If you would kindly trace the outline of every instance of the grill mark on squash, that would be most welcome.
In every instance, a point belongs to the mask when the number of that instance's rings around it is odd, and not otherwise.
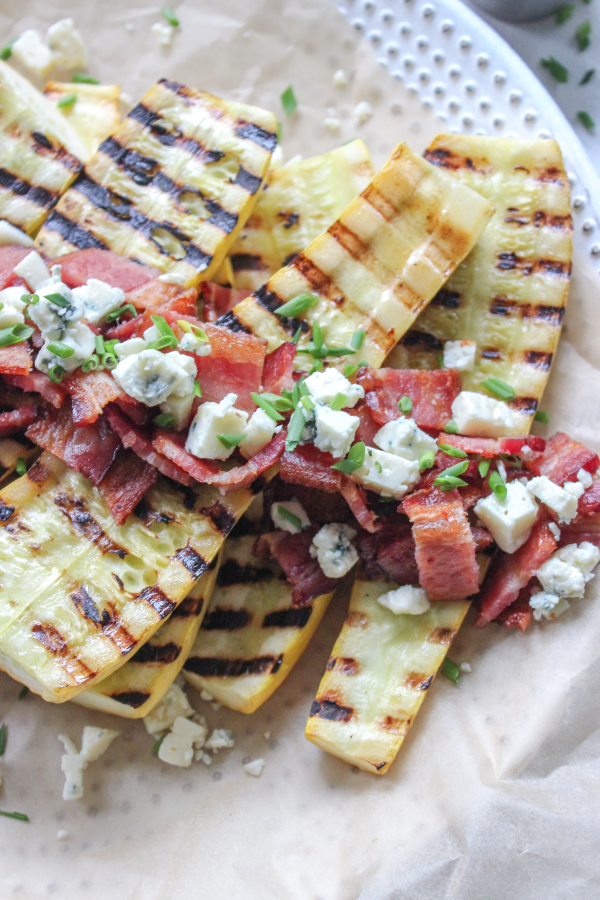
[[[274,611],[265,615],[262,624],[262,628],[292,628],[301,629],[306,626],[312,613],[312,606],[299,607],[301,608],[293,607]]]
[[[283,653],[276,657],[270,655],[249,659],[232,659],[216,657],[189,657],[182,668],[202,677],[240,677],[248,675],[262,675],[275,674],[281,666],[283,659]]]
[[[538,403],[537,399],[529,397],[518,397],[509,402],[509,406],[513,409],[520,412],[525,415],[533,415],[537,409]]]
[[[433,675],[427,675],[411,672],[406,678],[402,684],[409,689],[425,691],[429,688],[433,680]]]
[[[461,296],[459,292],[451,290],[443,287],[434,297],[431,302],[432,305],[438,305],[450,309],[456,309],[460,307]]]
[[[140,102],[129,112],[127,117],[139,122],[163,145],[170,147],[177,146],[187,151],[192,156],[207,164],[219,161],[226,155],[223,151],[207,149],[199,140],[184,135],[179,128],[166,120],[161,114],[150,109]]]
[[[356,659],[349,657],[331,657],[328,662],[326,668],[327,671],[335,670],[343,675],[350,676],[355,676],[359,671],[359,664]]]
[[[529,350],[524,352],[523,357],[524,362],[527,364],[544,371],[549,371],[552,363],[553,355],[551,352]]]
[[[85,618],[97,625],[102,625],[107,624],[110,620],[110,614],[105,610],[101,614],[94,600],[84,587],[80,586],[78,590],[70,595],[78,612]]]
[[[130,691],[128,692],[122,692],[111,694],[110,698],[118,702],[136,709],[140,708],[150,697],[150,693],[147,693],[135,691]]]
[[[176,661],[181,652],[181,648],[172,642],[162,645],[154,645],[149,642],[140,647],[133,656],[131,661],[137,663],[145,664],[168,665]]]
[[[435,643],[439,643],[445,645],[450,645],[456,634],[455,630],[440,627],[433,630],[427,638],[428,642]]]
[[[304,334],[308,331],[308,324],[303,320],[278,314],[277,309],[283,302],[276,292],[267,289],[267,283],[259,288],[253,295],[253,298],[267,311],[277,316],[277,319],[282,328],[294,335],[299,326]]]
[[[508,251],[497,254],[496,268],[505,271],[521,271],[525,277],[530,275],[539,273],[558,276],[559,277],[569,277],[571,272],[571,263],[548,259],[539,259],[535,260],[521,257],[516,252]]]
[[[201,627],[203,630],[210,631],[217,630],[230,632],[240,630],[250,623],[251,619],[250,613],[244,609],[229,609],[221,607],[216,607],[207,613]]]
[[[200,512],[211,520],[219,532],[225,537],[229,534],[237,522],[237,518],[219,501],[215,501],[210,507],[200,509]]]
[[[136,596],[136,599],[148,602],[153,608],[161,620],[168,617],[176,606],[175,602],[169,599],[162,589],[156,585],[145,588]]]
[[[492,170],[488,162],[486,169],[482,167],[483,160],[478,161],[480,167],[477,168],[472,158],[460,155],[442,147],[429,149],[423,154],[425,159],[433,165],[454,171],[461,169],[465,169],[480,174],[489,174]]]
[[[532,225],[537,228],[546,227],[558,230],[572,232],[572,218],[570,214],[564,215],[556,215],[543,210],[537,210],[533,214],[523,213],[517,208],[507,208],[508,215],[504,218],[504,224],[515,225],[520,227]]]
[[[208,570],[209,565],[197,551],[188,542],[187,546],[176,551],[174,558],[178,560],[190,573],[194,579],[198,578]]]
[[[58,192],[52,192],[47,189],[29,182],[19,177],[5,168],[0,168],[0,188],[3,188],[15,196],[30,202],[37,206],[48,209],[55,205],[60,195]]]
[[[202,610],[204,602],[204,598],[195,598],[187,596],[175,609],[172,614],[172,617],[187,618],[196,617]]]
[[[244,325],[234,313],[230,311],[219,318],[215,324],[226,328],[235,333],[243,333],[250,334],[251,330]]]
[[[363,629],[367,627],[369,623],[369,619],[367,615],[356,610],[350,610],[348,613],[344,624],[349,627],[353,627]]]
[[[404,736],[408,731],[412,721],[412,717],[405,719],[399,719],[389,715],[384,718],[377,721],[376,725],[379,729],[398,736]]]
[[[553,326],[560,327],[563,321],[565,313],[565,307],[549,306],[542,304],[519,303],[519,301],[506,298],[507,297],[496,296],[491,300],[491,304],[489,310],[492,315],[496,315],[508,317],[514,314],[518,315],[524,319],[536,319],[544,321]]]
[[[230,558],[223,562],[219,571],[217,579],[217,583],[220,587],[241,584],[254,584],[263,581],[269,581],[274,578],[272,569],[266,566],[256,566],[252,564],[242,565],[234,559]]]
[[[235,129],[235,135],[243,139],[252,141],[271,153],[274,151],[277,145],[277,134],[270,132],[254,123],[239,119]]]
[[[87,539],[97,547],[102,554],[115,553],[121,560],[126,556],[128,551],[115,542],[104,532],[100,526],[85,508],[85,502],[83,498],[72,497],[65,493],[60,493],[53,498],[55,504],[69,520],[77,534]]]
[[[236,273],[244,271],[263,271],[268,269],[268,267],[259,255],[244,253],[235,253],[229,257],[233,270]]]
[[[410,329],[401,339],[400,343],[405,346],[420,346],[432,351],[442,352],[443,348],[443,343],[434,336],[428,333],[414,329]]]
[[[73,245],[78,249],[109,249],[108,245],[76,222],[74,222],[58,211],[52,210],[43,227],[60,234],[65,241]]]
[[[68,643],[57,628],[51,624],[36,623],[31,630],[32,636],[43,645],[48,652],[57,659],[76,684],[80,684],[91,678],[94,674],[91,669],[69,649]]]
[[[0,499],[0,522],[6,522],[12,517],[15,512],[16,507],[8,505],[1,497]]]
[[[355,712],[352,707],[342,705],[339,701],[338,696],[333,692],[328,692],[327,694],[314,700],[310,708],[309,717],[319,717],[327,720],[347,723],[353,719]]]

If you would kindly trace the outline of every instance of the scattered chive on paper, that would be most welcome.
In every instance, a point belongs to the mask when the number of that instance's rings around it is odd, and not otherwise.
[[[591,23],[588,19],[578,27],[575,33],[575,38],[579,51],[582,52],[587,49],[590,43],[591,27]]]
[[[15,470],[18,475],[21,476],[25,475],[27,471],[27,464],[24,458],[20,457],[17,460],[15,467]]]
[[[87,84],[98,85],[100,82],[95,78],[91,76],[84,73],[75,73],[72,75],[71,82],[74,83]]]
[[[180,23],[172,8],[168,7],[164,7],[161,9],[161,13],[168,24],[174,28],[180,27]]]
[[[482,459],[478,465],[478,470],[480,477],[485,478],[488,473],[490,468],[491,460],[487,459]]]
[[[547,412],[537,410],[534,415],[534,421],[539,422],[544,424],[548,424],[549,420],[549,416]]]
[[[593,77],[596,71],[594,67],[591,69],[587,70],[582,78],[579,83],[580,86],[586,85]]]
[[[7,61],[11,57],[12,53],[12,47],[16,40],[15,38],[0,49],[0,59],[3,61]]]
[[[319,299],[316,295],[309,293],[302,293],[279,307],[274,311],[278,315],[284,315],[288,317],[293,317],[304,312],[317,303]]]
[[[447,657],[445,657],[440,668],[441,673],[455,684],[457,684],[460,676],[460,667],[454,662]]]
[[[281,101],[284,113],[287,116],[291,115],[297,107],[297,103],[292,86],[290,84],[281,95]]]
[[[18,698],[19,701],[25,699],[30,692],[30,689],[26,686],[24,686],[19,693]]]
[[[503,400],[515,400],[515,392],[511,385],[496,377],[489,377],[486,381],[482,382],[482,386],[492,393]]]
[[[77,94],[71,93],[60,98],[57,102],[57,107],[61,109],[70,109],[74,106],[77,101]]]
[[[559,25],[563,24],[571,18],[574,12],[575,7],[574,4],[562,4],[557,10],[555,15],[556,23]]]
[[[568,80],[568,70],[564,65],[551,56],[551,57],[541,59],[540,64],[547,69],[554,78],[554,79],[560,83],[566,83]]]
[[[154,758],[158,758],[158,754],[160,747],[166,736],[167,735],[163,735],[163,736],[158,738],[155,742],[152,748],[152,755]]]
[[[579,120],[588,131],[593,132],[595,128],[595,123],[589,114],[585,111],[580,111],[576,114]]]
[[[226,435],[222,434],[217,436],[217,438],[223,446],[227,449],[231,449],[235,447],[241,443],[247,435],[243,434],[228,434]]]
[[[25,814],[17,812],[12,812],[4,811],[0,810],[0,815],[10,818],[16,819],[21,821],[28,822],[30,821],[28,816]]]
[[[413,403],[410,397],[406,396],[402,396],[398,402],[398,405],[401,411],[406,415],[413,411]]]
[[[278,513],[281,517],[300,530],[303,528],[301,519],[285,507],[280,504],[277,508]]]
[[[4,722],[0,727],[0,757],[3,756],[6,748],[7,736],[7,727]]]

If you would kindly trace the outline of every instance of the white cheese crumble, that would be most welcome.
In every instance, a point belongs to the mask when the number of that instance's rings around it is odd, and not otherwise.
[[[71,290],[61,282],[45,284],[43,288],[38,288],[36,292],[39,298],[38,303],[29,306],[28,313],[30,319],[40,330],[45,341],[53,341],[62,340],[63,335],[68,327],[77,324],[83,316],[84,310],[83,302],[73,297]],[[66,301],[67,305],[59,305],[48,299],[46,295],[56,295],[60,296]]]
[[[78,752],[74,742],[66,735],[61,734],[57,737],[63,745],[66,752],[61,758],[61,770],[65,776],[65,784],[63,790],[63,799],[67,800],[82,799],[84,792],[83,773],[88,764],[98,759],[108,748],[119,733],[115,731],[85,725],[83,731],[81,752]]]
[[[194,334],[186,332],[184,334],[179,342],[179,348],[183,351],[190,352],[202,357],[209,355],[212,351],[210,343],[202,340]]]
[[[170,728],[178,717],[189,717],[193,715],[194,711],[184,691],[177,684],[173,683],[163,698],[143,719],[144,724],[149,734],[155,736]]]
[[[167,400],[160,404],[161,413],[165,413],[173,416],[175,420],[173,427],[178,431],[183,430],[188,424],[191,416],[194,399],[194,393],[189,393],[182,397],[172,394]]]
[[[205,743],[205,749],[212,751],[214,755],[222,749],[229,749],[233,747],[235,742],[231,731],[224,729],[214,729],[211,735]]]
[[[324,119],[323,122],[324,127],[333,134],[337,134],[341,129],[341,121],[338,117],[330,116]]]
[[[348,398],[343,408],[353,408],[359,400],[364,398],[364,389],[360,385],[351,383],[339,370],[331,367],[320,372],[316,372],[305,379],[304,383],[314,404],[329,405],[339,392]]]
[[[161,22],[156,22],[150,27],[157,40],[159,45],[167,47],[171,44],[175,30],[174,27],[167,23]]]
[[[360,423],[359,418],[339,410],[333,410],[327,406],[317,405],[314,411],[314,417],[316,429],[314,444],[319,450],[331,453],[334,458],[340,458],[346,456],[350,449],[357,429]]]
[[[571,606],[566,599],[545,591],[538,591],[533,593],[529,601],[529,605],[534,610],[533,615],[537,622],[543,618],[550,619],[554,619],[566,611]]]
[[[373,115],[373,109],[370,103],[366,101],[361,101],[355,106],[353,114],[359,124],[365,124]]]
[[[4,291],[0,292],[0,293],[0,301],[3,305],[0,311],[0,329],[12,327],[17,324],[24,324],[24,316],[22,312],[14,306],[7,303],[1,298]]]
[[[476,346],[476,342],[464,340],[465,341],[458,340],[456,341],[446,341],[444,344],[443,359],[444,367],[460,371],[469,371],[474,368],[477,344]]]
[[[560,598],[583,598],[585,589],[585,584],[594,577],[592,571],[600,560],[600,550],[589,542],[584,541],[580,545],[570,544],[556,551],[536,572],[537,577],[545,591]]]
[[[561,538],[561,533],[560,528],[553,522],[548,523],[548,527],[551,533],[557,541]]]
[[[122,390],[130,396],[150,407],[162,404],[170,395],[181,396],[193,394],[196,366],[191,358],[175,351],[164,354],[156,350],[146,349],[140,353],[127,356],[119,361],[112,373],[115,380]]]
[[[87,763],[95,761],[104,754],[114,739],[118,736],[118,732],[112,730],[89,726],[85,726],[83,730],[82,743],[80,754],[83,760]]]
[[[461,662],[460,667],[461,672],[464,672],[468,674],[472,673],[472,667],[470,663],[466,662]]]
[[[591,474],[586,469],[580,468],[577,473],[577,479],[583,486],[585,491],[592,486],[593,478]],[[0,294],[0,300],[1,298],[1,292]]]
[[[69,836],[70,838],[70,834],[67,830],[63,829],[60,829],[57,833],[57,839],[61,841],[66,840]]]
[[[240,450],[243,456],[248,459],[253,457],[271,441],[275,433],[280,430],[280,426],[263,410],[259,408],[252,415],[247,423],[243,428],[243,432],[246,436],[244,440],[240,445]]]
[[[324,574],[330,578],[341,578],[351,570],[358,560],[358,555],[350,540],[356,536],[356,531],[346,524],[325,524],[314,537],[310,549],[311,557],[316,558]]]
[[[384,496],[401,499],[420,478],[420,471],[418,461],[408,460],[403,457],[374,448],[367,448],[362,466],[351,474],[351,478],[358,483]]]
[[[343,69],[337,69],[333,76],[333,83],[335,87],[344,87],[348,85],[348,77],[346,73]]]
[[[25,247],[33,246],[34,242],[30,236],[4,219],[0,219],[0,246],[11,245],[17,245]]]
[[[419,615],[426,612],[431,606],[427,593],[422,588],[406,585],[380,595],[377,599],[379,604],[389,609],[393,614],[402,614]]]
[[[408,460],[418,461],[426,452],[436,453],[437,449],[436,441],[419,428],[412,418],[400,417],[395,420],[384,425],[376,434],[373,439],[374,443],[383,450]]]
[[[506,499],[502,500],[493,493],[477,502],[474,508],[476,514],[489,530],[498,546],[507,553],[513,553],[527,541],[537,516],[538,506],[531,494],[524,485],[519,482],[512,482],[506,485],[507,491]]]
[[[72,296],[83,303],[85,318],[94,325],[104,319],[106,315],[122,306],[125,302],[125,294],[120,288],[111,286],[100,280],[90,277],[85,285],[72,289]]]
[[[160,275],[159,274],[158,279],[160,282],[168,284],[181,285],[185,284],[185,276],[180,273],[164,273]],[[123,93],[121,96],[123,97]]]
[[[47,31],[47,42],[53,55],[53,63],[68,69],[84,69],[87,65],[87,57],[84,43],[80,32],[76,29],[72,18],[64,18],[53,24]]]
[[[192,422],[185,445],[186,451],[199,458],[221,460],[227,459],[234,451],[235,447],[226,447],[218,440],[218,435],[225,435],[242,434],[248,419],[248,414],[244,411],[237,409],[234,405],[237,399],[237,394],[231,393],[226,395],[220,403],[206,402],[200,406]]]
[[[54,63],[54,55],[38,31],[34,29],[26,29],[13,43],[11,49],[11,56],[22,65],[37,75],[44,76]]]
[[[276,528],[294,534],[298,534],[304,529],[310,526],[310,521],[306,512],[298,500],[294,498],[292,500],[275,502],[271,507],[271,518]],[[299,528],[294,522],[289,521],[281,512],[282,508],[298,518],[301,524]]]
[[[248,775],[256,778],[260,777],[265,767],[265,760],[263,758],[259,758],[250,761],[242,766]]]
[[[206,741],[207,729],[204,725],[191,721],[188,717],[178,716],[173,723],[171,731],[163,739],[158,750],[158,758],[169,764],[181,767],[189,767],[194,759],[195,752],[203,747]]]
[[[576,516],[579,497],[584,493],[585,487],[579,482],[566,482],[563,488],[557,485],[546,476],[539,476],[531,479],[527,485],[527,490],[558,515],[560,523],[569,523]]]
[[[147,344],[143,337],[135,337],[119,343],[115,345],[114,350],[116,356],[119,360],[131,355],[140,353],[147,348]]]
[[[50,272],[41,256],[34,249],[22,260],[13,269],[14,273],[23,279],[31,291],[36,291],[51,280]]]
[[[454,400],[452,404],[452,414],[460,434],[495,438],[501,436],[514,427],[514,420],[510,409],[506,403],[476,392],[462,391]]]
[[[58,365],[66,373],[72,372],[94,353],[95,345],[95,336],[89,327],[80,321],[65,328],[60,338],[60,342],[73,350],[73,354],[66,358],[56,355],[50,348],[53,343],[46,341],[36,357],[35,367],[41,371],[50,371]]]

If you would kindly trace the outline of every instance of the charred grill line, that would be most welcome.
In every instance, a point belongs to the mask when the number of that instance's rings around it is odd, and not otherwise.
[[[77,534],[86,538],[97,547],[103,554],[114,553],[122,560],[127,555],[127,551],[111,539],[102,529],[90,514],[86,511],[83,498],[75,498],[63,493],[54,497],[54,503],[69,520]]]
[[[277,134],[270,132],[251,122],[240,121],[235,129],[235,133],[239,138],[250,140],[272,153],[275,149],[277,145]]]
[[[265,616],[262,623],[262,628],[291,628],[302,629],[307,625],[312,613],[312,605],[299,608],[294,607],[273,611]]]
[[[260,176],[253,175],[241,166],[240,167],[233,183],[247,191],[249,194],[253,195],[261,188],[262,180]]]
[[[51,624],[36,623],[31,630],[32,636],[43,645],[50,654],[61,661],[63,667],[71,678],[78,684],[86,681],[94,674],[81,660],[70,651],[67,643],[57,628]]]
[[[208,570],[209,565],[195,549],[189,544],[185,547],[180,549],[175,553],[175,557],[190,573],[194,579],[198,578]]]
[[[156,113],[141,103],[129,112],[128,117],[137,121],[150,130],[155,138],[162,144],[166,146],[178,146],[187,151],[193,156],[208,164],[216,162],[226,155],[220,150],[210,150],[204,147],[200,141],[184,136],[180,129],[165,120],[160,113]]]
[[[354,714],[353,708],[344,706],[339,704],[335,701],[326,699],[321,700],[317,698],[312,703],[309,713],[309,717],[317,716],[327,720],[341,722],[348,722],[353,718]]]
[[[548,371],[551,368],[553,353],[540,351],[529,350],[524,352],[524,359],[525,363],[532,366],[540,369],[544,371]]]
[[[155,585],[146,588],[137,595],[135,599],[147,601],[156,612],[159,618],[163,619],[170,615],[170,614],[176,606],[175,602],[169,599],[162,589]]]
[[[172,614],[172,617],[189,618],[197,616],[202,610],[204,602],[203,598],[196,599],[191,597],[187,597],[175,608]]]
[[[400,341],[405,346],[421,346],[425,347],[429,350],[439,352],[443,351],[443,343],[434,336],[426,332],[421,331],[414,329],[410,329]]]
[[[72,244],[79,249],[109,249],[107,244],[87,230],[83,228],[77,223],[72,221],[54,209],[44,223],[44,227],[59,233],[64,240]]]
[[[0,168],[0,187],[4,188],[16,196],[22,197],[38,206],[45,208],[50,208],[56,204],[59,196],[58,192],[52,192],[40,186],[33,185],[15,175],[11,172],[4,168]]]
[[[230,632],[242,629],[251,622],[251,615],[246,609],[229,609],[220,607],[216,607],[208,612],[201,626],[203,630],[209,631],[213,630],[228,631]]]
[[[137,663],[167,665],[173,663],[179,656],[181,652],[181,648],[171,642],[164,645],[153,645],[150,641],[139,649],[133,656],[131,661]]]
[[[86,619],[88,619],[98,625],[108,624],[110,620],[110,614],[105,610],[101,616],[97,606],[93,599],[82,585],[78,590],[70,595],[78,612]]]
[[[424,691],[429,688],[433,680],[433,675],[427,675],[411,672],[404,681],[404,686],[410,689]]]
[[[217,501],[210,507],[206,508],[201,508],[200,512],[204,515],[210,518],[213,523],[224,537],[228,535],[236,524],[237,519],[221,502]]]
[[[234,313],[230,311],[218,319],[215,324],[226,328],[235,333],[245,333],[250,334],[251,330],[244,325],[237,317]]]
[[[268,269],[260,256],[254,254],[236,253],[229,256],[233,270],[236,273],[242,271],[260,271]]]
[[[251,564],[247,565],[240,565],[236,560],[229,558],[222,564],[217,577],[217,583],[220,587],[238,584],[251,584],[263,581],[269,581],[273,579],[273,573],[271,569],[267,567],[259,567]]]
[[[16,508],[5,503],[5,501],[0,498],[0,522],[4,522],[8,521],[15,512]]]
[[[140,707],[152,696],[148,693],[132,691],[130,692],[123,692],[110,695],[113,700],[136,709]]]
[[[331,671],[335,669],[343,675],[352,676],[356,675],[359,670],[359,664],[356,659],[349,657],[331,657],[328,662],[326,668],[327,671]]]
[[[236,659],[201,657],[189,657],[184,665],[184,669],[202,677],[239,677],[247,675],[260,675],[275,674],[281,666],[283,658],[283,653],[277,657],[266,656],[249,659]]]
[[[446,645],[450,645],[455,636],[456,632],[450,629],[444,628],[437,628],[432,631],[428,637],[428,641],[434,643],[440,643]]]

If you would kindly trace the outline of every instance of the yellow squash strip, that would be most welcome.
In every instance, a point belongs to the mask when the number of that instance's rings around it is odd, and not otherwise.
[[[384,775],[396,756],[457,631],[469,607],[469,602],[436,602],[422,615],[395,614],[377,602],[377,598],[397,586],[390,583],[359,581],[354,584],[347,618],[335,645],[309,714],[305,736],[322,749],[366,771]]]
[[[75,178],[89,155],[84,142],[61,113],[32,85],[7,64],[0,60],[0,141],[3,175],[0,187],[0,217],[30,235],[35,235],[53,207]]]
[[[183,669],[186,680],[199,691],[206,690],[219,702],[240,712],[251,713],[266,701],[285,679],[304,651],[317,628],[332,596],[328,594],[317,597],[307,607],[297,608],[292,605],[291,589],[277,565],[251,559],[255,537],[230,538],[225,545],[216,589],[196,641]]]
[[[44,93],[48,100],[55,105],[59,102],[75,97],[75,103],[56,108],[66,119],[84,143],[89,156],[97,150],[102,141],[115,131],[121,121],[120,108],[120,87],[116,85],[75,84],[70,82],[49,82],[46,86]]]
[[[335,221],[352,200],[366,187],[373,177],[373,169],[367,148],[362,140],[356,139],[329,153],[307,159],[292,161],[281,167],[270,170],[256,206],[230,253],[234,274],[233,286],[237,289],[256,290],[289,261],[296,254],[303,250]]]
[[[497,211],[470,255],[455,272],[385,363],[400,368],[436,368],[445,340],[469,340],[478,343],[475,369],[462,373],[464,389],[486,392],[480,383],[493,375],[514,387],[516,398],[511,404],[515,421],[514,434],[527,433],[546,385],[559,338],[568,295],[572,253],[572,227],[569,184],[558,144],[551,140],[522,140],[460,135],[440,135],[428,149],[425,157],[488,199]]]
[[[37,239],[37,248],[53,258],[83,247],[105,248],[169,273],[178,273],[187,288],[209,278],[217,271],[255,204],[277,142],[275,116],[257,108],[223,100],[172,81],[162,80],[152,87],[111,136],[105,140],[47,222]]]
[[[130,660],[94,687],[76,696],[74,702],[85,707],[130,718],[138,718],[147,715],[163,697],[177,676],[192,647],[203,619],[215,585],[218,565],[214,566],[195,583],[186,599],[174,610],[170,617]]]
[[[66,701],[110,675],[146,642],[188,594],[198,578],[208,570],[226,536],[254,498],[250,490],[242,490],[223,497],[208,485],[185,489],[162,478],[145,494],[143,510],[117,527],[99,491],[88,480],[45,452],[26,474],[0,491],[0,667],[51,702]]]
[[[291,337],[301,323],[319,322],[327,346],[347,346],[355,329],[365,330],[367,336],[357,356],[343,356],[342,362],[365,360],[376,368],[475,244],[494,210],[484,198],[410,151],[406,145],[401,143],[364,191],[342,213],[338,219],[287,266],[276,273],[260,290],[236,306],[221,322],[235,329],[244,327],[268,341],[270,351]],[[276,308],[307,291],[318,296],[319,302],[297,318],[278,317]],[[299,342],[300,350],[306,346],[309,328]],[[312,364],[311,356],[297,357],[308,367]]]

